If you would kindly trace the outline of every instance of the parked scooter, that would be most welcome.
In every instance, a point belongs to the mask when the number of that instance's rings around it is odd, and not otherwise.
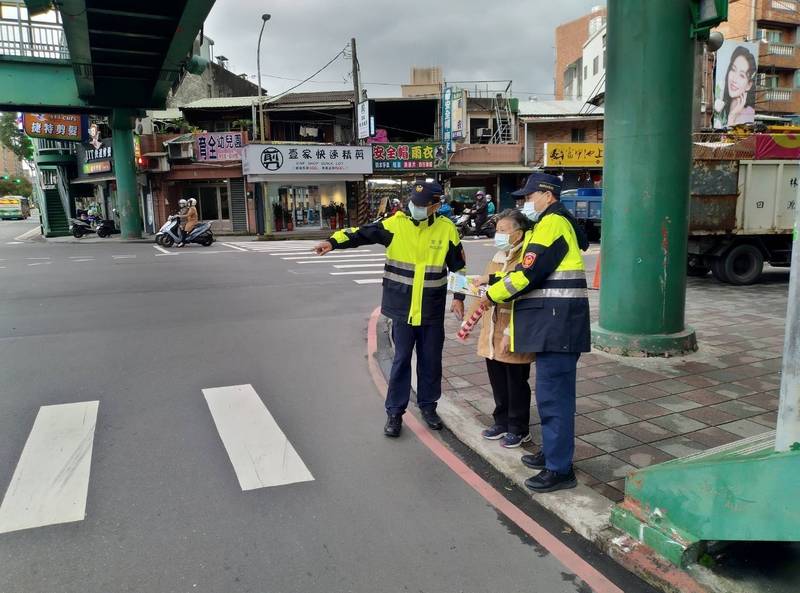
[[[156,235],[155,240],[156,243],[165,247],[171,247],[181,243],[180,219],[174,215],[169,217],[168,221],[164,224]],[[208,247],[215,241],[211,227],[211,222],[202,222],[195,227],[191,232],[183,241],[184,244],[195,243]]]
[[[483,235],[489,238],[493,238],[496,231],[497,215],[489,216],[480,229],[476,228],[475,221],[475,211],[471,209],[465,209],[463,213],[454,221],[460,237],[475,236],[479,236]]]
[[[72,235],[76,238],[81,238],[85,235],[97,232],[94,223],[94,218],[86,218],[70,218],[70,228]]]

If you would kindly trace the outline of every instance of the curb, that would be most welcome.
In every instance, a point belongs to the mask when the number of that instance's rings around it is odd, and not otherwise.
[[[614,502],[579,482],[577,488],[553,493],[531,494],[523,484],[532,472],[518,462],[518,457],[479,436],[483,426],[476,421],[473,414],[465,409],[466,404],[449,398],[441,398],[436,409],[453,435],[516,485],[522,491],[527,493],[541,506],[556,516],[582,537],[595,545],[613,560],[651,585],[667,593],[746,593],[741,584],[720,576],[698,564],[691,565],[682,570],[659,556],[648,547],[613,527],[609,521]],[[393,355],[393,345],[389,336],[390,321],[380,316],[378,308],[373,312],[368,329],[368,360],[369,370],[376,387],[380,392],[385,392],[387,386],[386,377]],[[747,593],[752,593],[752,589],[746,589]]]

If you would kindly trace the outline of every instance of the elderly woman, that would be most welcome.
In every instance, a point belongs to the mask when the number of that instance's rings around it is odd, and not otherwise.
[[[529,432],[531,397],[529,381],[531,363],[536,359],[534,354],[509,352],[509,326],[511,314],[511,304],[498,303],[484,313],[477,351],[478,355],[486,358],[486,364],[495,402],[494,425],[481,433],[488,440],[502,440],[501,445],[506,448],[515,448],[532,439]],[[530,220],[518,210],[506,210],[499,215],[494,240],[498,251],[488,265],[484,275],[478,282],[486,285],[490,274],[513,271],[521,261],[521,250],[525,233],[531,226]]]

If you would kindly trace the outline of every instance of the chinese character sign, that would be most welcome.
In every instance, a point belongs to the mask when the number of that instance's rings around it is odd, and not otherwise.
[[[599,143],[544,143],[544,167],[603,167],[604,159],[604,153],[603,144]]]
[[[243,148],[243,171],[245,175],[349,174],[363,175],[372,173],[372,160],[369,146],[300,145],[287,145],[249,144]]]
[[[466,91],[460,90],[453,92],[451,101],[452,105],[450,110],[451,114],[451,135],[452,139],[463,139],[465,135],[466,102],[467,98]]]
[[[197,161],[233,161],[242,159],[242,150],[244,145],[242,136],[242,132],[216,132],[197,134],[195,138],[195,157]]]
[[[24,113],[23,118],[23,125],[25,133],[30,137],[80,142],[87,129],[87,116],[68,114]]]
[[[377,172],[382,170],[391,171],[440,170],[447,168],[447,153],[445,145],[429,143],[393,143],[389,144],[372,144],[373,169]]]

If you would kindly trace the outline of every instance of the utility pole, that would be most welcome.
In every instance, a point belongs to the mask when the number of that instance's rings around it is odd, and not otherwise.
[[[599,322],[592,328],[594,346],[621,354],[669,355],[696,350],[696,333],[685,325],[686,272],[693,91],[694,41],[689,32],[690,0],[671,0],[667,2],[643,2],[639,0],[615,0],[608,2],[605,154],[603,231],[601,255],[603,276],[601,285]]]
[[[351,45],[352,74],[354,89],[354,94],[355,98],[354,102],[353,129],[353,138],[357,144],[361,144],[361,142],[358,138],[358,104],[362,101],[359,66],[357,57],[356,42],[356,38],[351,38],[350,47]]]

